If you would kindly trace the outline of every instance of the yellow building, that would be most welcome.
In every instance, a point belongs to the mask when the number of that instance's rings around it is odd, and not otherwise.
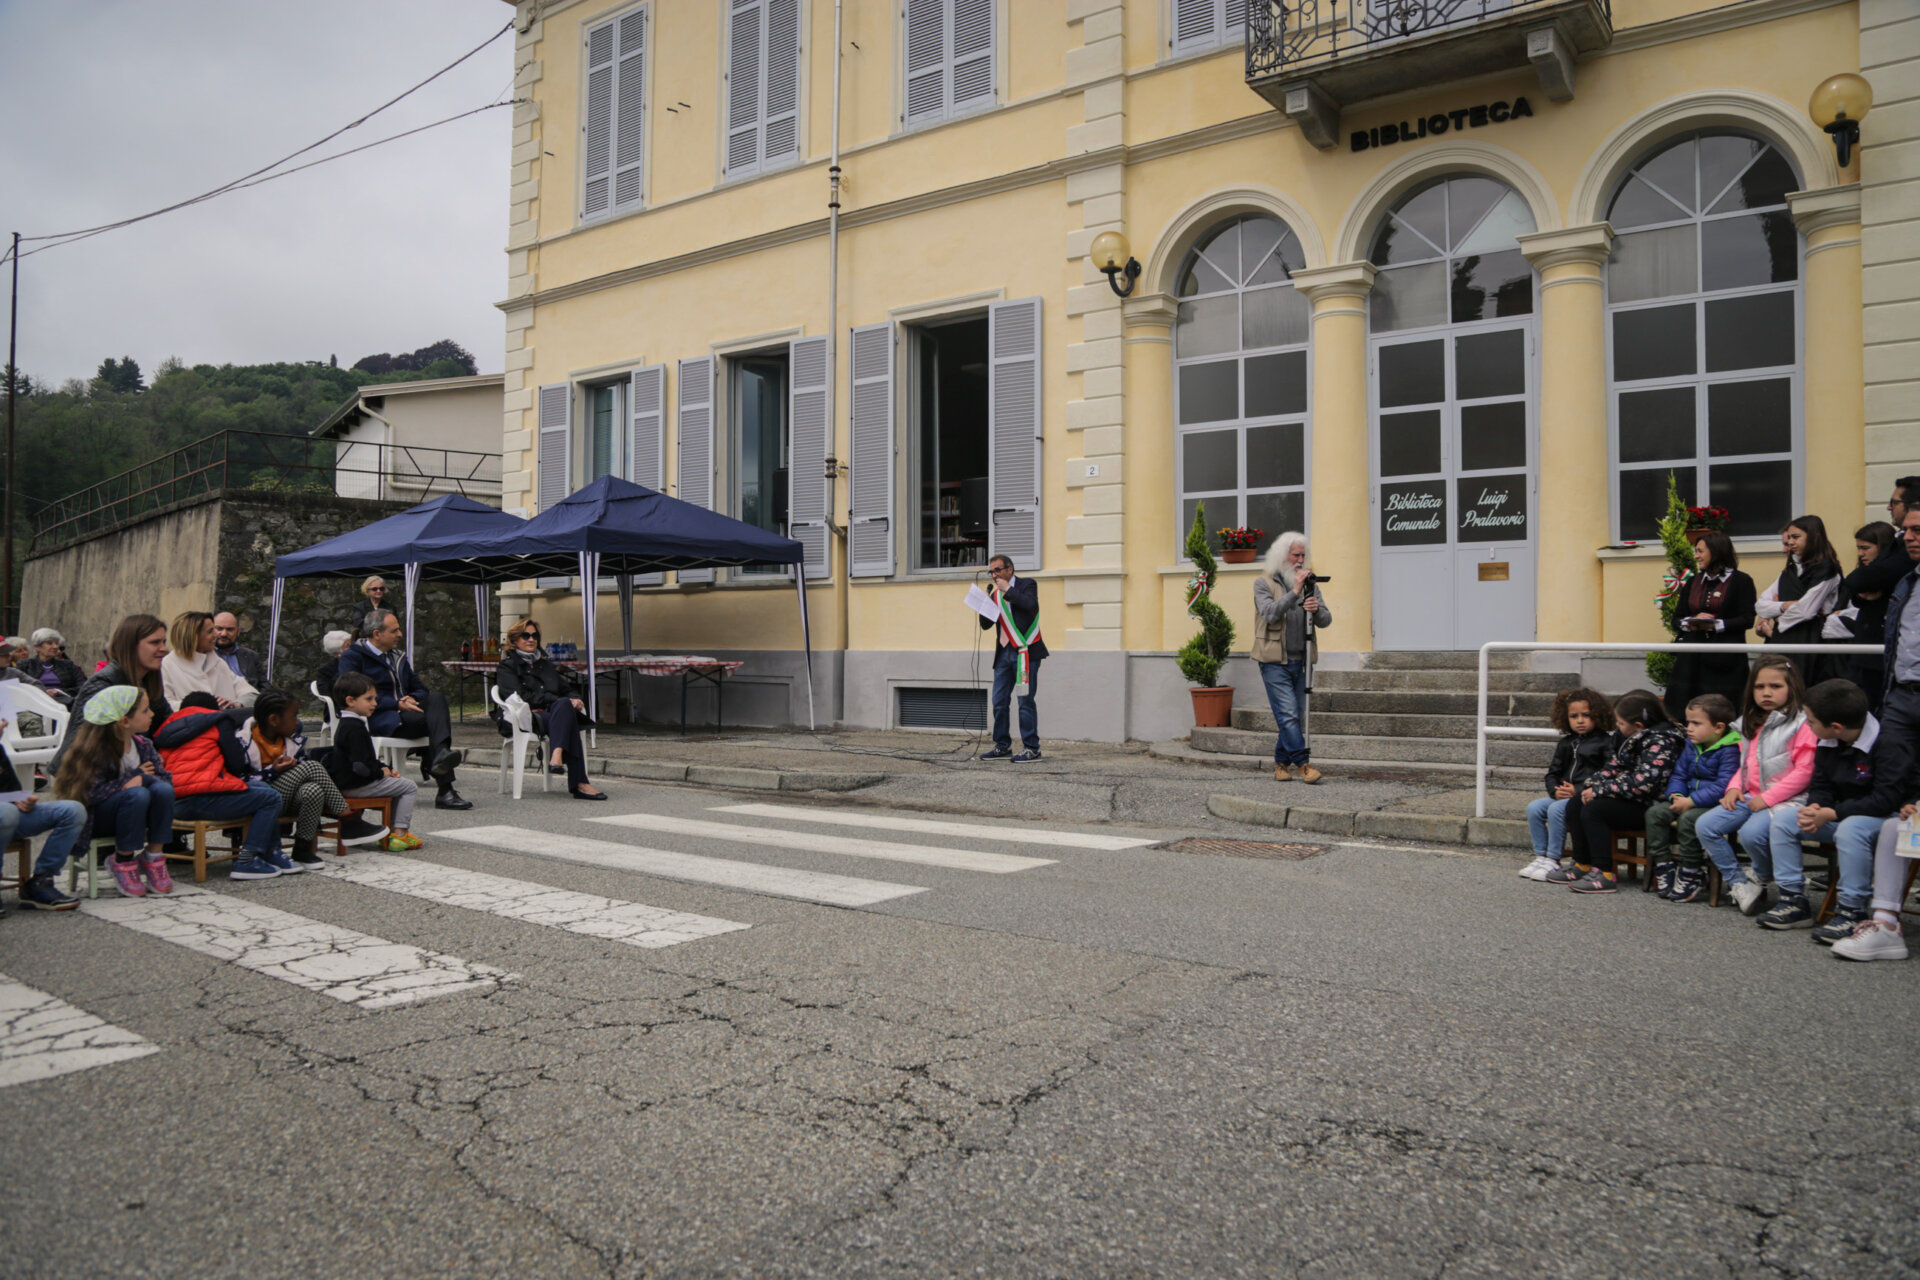
[[[504,504],[528,512],[609,470],[803,541],[824,717],[860,727],[942,722],[976,695],[992,649],[960,599],[991,550],[1039,581],[1047,643],[1042,733],[1100,739],[1169,737],[1191,722],[1172,652],[1191,635],[1182,537],[1201,501],[1210,524],[1308,531],[1336,624],[1321,637],[1330,664],[1367,649],[1470,649],[1489,639],[1655,640],[1656,522],[1670,471],[1694,499],[1726,506],[1760,585],[1777,572],[1777,528],[1802,510],[1823,514],[1841,544],[1884,493],[1867,493],[1859,150],[1846,168],[1806,108],[1816,84],[1862,67],[1862,48],[1913,49],[1914,6],[1889,0],[1485,0],[1152,0],[521,0],[510,242]],[[635,606],[637,648],[746,657],[729,719],[804,724],[799,623],[784,574],[718,571],[646,585]],[[507,613],[538,613],[553,637],[578,632],[576,582],[552,580],[508,598]],[[1094,236],[1127,236],[1140,273],[1124,300],[1088,258]],[[1217,595],[1249,634],[1253,565],[1226,569]],[[1882,325],[1889,368],[1914,351],[1910,302]],[[1899,475],[1916,449],[1890,420],[1875,465]],[[1910,102],[1868,120],[1869,168],[1881,123],[1913,133]],[[1882,215],[1896,224],[1915,210],[1897,181]],[[611,595],[600,634],[618,634]],[[1258,686],[1244,659],[1228,677]]]

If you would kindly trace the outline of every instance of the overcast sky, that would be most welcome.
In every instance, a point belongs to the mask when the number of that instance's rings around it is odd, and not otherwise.
[[[338,358],[343,367],[370,353],[407,351],[449,337],[472,350],[483,373],[502,367],[502,319],[493,303],[504,295],[510,108],[502,107],[375,150],[21,260],[18,366],[42,383],[90,376],[106,356],[132,355],[148,374],[168,355],[194,365]],[[235,179],[331,132],[445,66],[506,24],[514,10],[498,0],[0,0],[0,233],[42,234],[78,229],[149,211]],[[494,101],[511,85],[513,49],[511,31],[457,69],[306,158],[327,154]]]

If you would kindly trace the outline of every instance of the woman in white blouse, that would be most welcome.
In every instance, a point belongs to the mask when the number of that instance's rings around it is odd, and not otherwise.
[[[169,628],[169,651],[161,664],[161,677],[167,701],[177,707],[189,693],[204,692],[211,694],[222,708],[251,707],[258,696],[257,690],[214,655],[214,628],[211,614],[189,610],[178,615]]]

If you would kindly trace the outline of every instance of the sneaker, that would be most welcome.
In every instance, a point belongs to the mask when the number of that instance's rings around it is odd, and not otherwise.
[[[283,850],[275,848],[260,856],[258,860],[263,861],[273,866],[282,874],[295,874],[305,870],[304,866],[295,863],[289,855]]]
[[[80,904],[78,899],[67,895],[61,891],[52,875],[35,875],[20,887],[19,904],[23,909],[57,911],[70,911],[76,909]]]
[[[1832,945],[1851,934],[1858,925],[1870,917],[1871,913],[1869,909],[1838,906],[1825,924],[1817,926],[1810,935],[1813,941],[1822,945]]]
[[[1676,903],[1691,903],[1708,901],[1708,877],[1704,870],[1696,868],[1683,868],[1678,871],[1672,891],[1667,896],[1668,901]]]
[[[1788,930],[1813,927],[1814,913],[1804,894],[1783,894],[1772,909],[1760,915],[1757,922],[1760,926],[1774,930]]]
[[[1545,874],[1544,881],[1551,884],[1570,884],[1586,875],[1592,869],[1573,864],[1563,866],[1556,866]]]
[[[1729,892],[1737,908],[1745,915],[1750,917],[1758,915],[1766,904],[1766,885],[1751,879],[1743,878],[1729,886]]]
[[[1675,887],[1679,870],[1677,863],[1670,861],[1655,865],[1652,870],[1657,896],[1663,900],[1669,899]]]
[[[1545,882],[1551,872],[1558,869],[1560,863],[1543,855],[1536,855],[1520,869],[1518,874],[1523,878],[1538,882]]]
[[[1010,747],[1003,747],[997,746],[978,757],[984,761],[1004,759],[1009,759],[1013,754]]]
[[[340,835],[342,845],[355,846],[376,842],[388,834],[389,827],[369,822],[356,813],[348,816],[340,821]]]
[[[139,858],[140,872],[152,892],[165,895],[171,892],[174,886],[163,853],[142,853]]]
[[[122,859],[117,853],[108,858],[106,864],[112,875],[117,889],[122,896],[131,897],[145,896],[147,889],[141,877],[137,858]]]
[[[296,845],[289,856],[297,870],[323,865],[323,860],[312,848]]]
[[[1039,749],[1032,749],[1023,751],[1013,756],[1011,762],[1016,763],[1039,761],[1043,756]]]
[[[228,877],[233,880],[262,880],[278,877],[281,873],[280,869],[272,863],[258,857],[251,857],[241,860],[236,860],[231,866]]]
[[[1832,955],[1846,959],[1860,961],[1889,960],[1905,960],[1909,954],[1899,924],[1871,918],[1858,924],[1850,935],[1832,944]]]
[[[410,832],[392,833],[380,844],[375,847],[386,852],[404,852],[419,849],[424,843]]]
[[[1569,887],[1574,893],[1591,894],[1611,894],[1617,892],[1617,880],[1614,875],[1601,872],[1595,867],[1570,883]]]

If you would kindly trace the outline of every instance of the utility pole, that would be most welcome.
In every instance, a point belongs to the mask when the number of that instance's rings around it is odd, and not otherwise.
[[[12,234],[12,279],[7,372],[6,473],[4,484],[4,523],[3,548],[0,554],[0,610],[0,631],[10,627],[14,604],[13,583],[15,457],[15,435],[19,381],[17,369],[17,330],[20,235],[17,231]]]

